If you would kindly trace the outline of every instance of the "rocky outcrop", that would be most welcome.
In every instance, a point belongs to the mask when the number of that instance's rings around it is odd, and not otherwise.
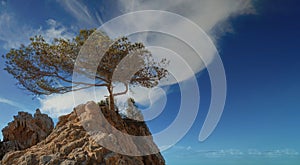
[[[54,127],[54,123],[53,123],[52,119],[45,114],[41,114],[40,110],[38,108],[33,116],[26,112],[19,112],[17,116],[14,116],[14,121],[10,122],[2,131],[3,135],[3,142],[1,142],[0,147],[0,157],[1,159],[4,155],[4,154],[10,151],[14,151],[26,149],[32,146],[45,139],[52,131]]]
[[[163,165],[165,162],[157,147],[153,142],[150,131],[144,122],[140,122],[129,119],[123,119],[116,112],[108,110],[108,107],[99,105],[93,102],[88,102],[87,104],[81,105],[75,108],[73,112],[68,115],[61,116],[55,128],[52,132],[46,139],[34,146],[25,150],[10,152],[5,155],[0,163],[4,165],[9,164],[41,164],[54,165],[58,164],[67,165],[95,164],[108,165]],[[137,141],[128,137],[122,138],[118,138],[114,132],[121,132],[129,135],[144,136],[148,135],[148,138]],[[128,156],[125,151],[139,153],[147,149],[153,151],[153,154],[145,155]],[[123,153],[112,151],[108,144],[116,146]],[[99,111],[101,111],[105,118],[98,118]],[[110,130],[112,125],[115,129],[114,131]],[[92,132],[90,128],[97,128]]]

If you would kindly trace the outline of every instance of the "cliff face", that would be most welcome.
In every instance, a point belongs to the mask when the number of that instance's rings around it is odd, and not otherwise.
[[[14,121],[10,122],[2,131],[3,137],[4,137],[4,141],[0,143],[0,157],[1,159],[4,155],[4,154],[10,151],[22,150],[30,147],[45,139],[52,131],[54,126],[52,119],[45,114],[41,114],[40,110],[37,109],[33,117],[30,113],[24,112],[19,112],[17,116],[14,116]]]
[[[151,138],[147,141],[139,142],[129,139],[122,139],[121,141],[112,134],[106,133],[104,130],[111,128],[104,123],[98,120],[94,123],[91,122],[95,115],[88,113],[92,109],[97,110],[97,108],[102,111],[107,121],[118,130],[127,134],[138,136],[152,135],[144,122],[139,122],[129,119],[122,119],[119,114],[109,110],[106,106],[99,107],[95,102],[89,102],[86,104],[76,107],[74,111],[68,115],[60,117],[57,125],[49,136],[44,140],[37,144],[25,150],[10,152],[5,155],[0,163],[5,164],[43,164],[52,165],[61,164],[65,165],[88,164],[119,165],[163,165],[165,162],[162,156],[159,152],[144,156],[130,156],[112,151],[101,145],[98,140],[103,139],[106,144],[111,143],[115,145],[123,143],[128,147],[124,149],[130,151],[135,150],[137,151],[149,148],[154,151],[158,151],[158,149]],[[99,124],[98,122],[102,123],[101,127],[104,131],[98,130],[95,134],[102,134],[96,138],[94,135],[87,131],[86,125]],[[120,145],[121,148],[124,145]]]

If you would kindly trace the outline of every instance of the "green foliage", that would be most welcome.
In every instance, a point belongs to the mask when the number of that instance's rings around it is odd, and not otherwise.
[[[113,96],[126,93],[129,85],[139,85],[150,88],[156,86],[161,79],[165,77],[168,73],[163,66],[168,64],[168,60],[164,59],[158,63],[152,58],[152,54],[146,49],[142,43],[132,43],[125,37],[113,40],[103,33],[93,30],[81,30],[79,34],[72,40],[68,40],[60,38],[54,39],[52,43],[47,43],[42,36],[36,36],[30,39],[30,44],[26,46],[22,45],[17,49],[12,49],[3,57],[6,63],[5,70],[18,80],[19,87],[24,88],[36,95],[49,95],[55,93],[64,93],[94,87],[107,87],[110,95],[110,102],[113,102]],[[118,79],[113,79],[113,74],[118,68],[119,63],[126,57],[138,59],[143,68],[134,73],[129,82],[121,77]],[[94,45],[100,48],[104,45],[111,45],[105,53],[99,64],[94,59],[98,52],[103,50],[94,49],[89,50],[94,52],[87,53],[86,58],[82,59],[77,59],[79,52],[87,40],[92,40]],[[91,79],[95,78],[95,83],[71,80],[73,75],[75,62],[80,66],[75,71]],[[126,86],[126,91],[120,93],[114,94],[112,84],[117,82],[122,83]],[[92,66],[97,66],[96,76],[92,67]],[[124,66],[131,67],[130,61]],[[131,68],[120,68],[129,70]],[[91,58],[89,55],[95,55]]]
[[[105,106],[109,104],[105,101],[107,100],[102,100],[98,103],[100,107],[101,106]]]

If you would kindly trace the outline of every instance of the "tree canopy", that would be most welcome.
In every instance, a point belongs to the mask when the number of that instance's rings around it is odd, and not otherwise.
[[[106,87],[109,93],[110,108],[114,110],[114,96],[124,94],[128,92],[128,88],[133,85],[137,85],[149,88],[156,86],[160,80],[168,75],[168,71],[164,68],[168,63],[167,59],[155,60],[150,52],[145,47],[142,43],[131,43],[127,37],[123,37],[113,40],[103,33],[93,29],[91,30],[80,30],[80,32],[75,38],[71,40],[60,38],[55,38],[52,42],[48,42],[41,36],[37,36],[30,38],[30,42],[27,46],[23,45],[16,49],[11,49],[7,54],[2,56],[5,60],[5,70],[18,80],[18,86],[27,90],[36,95],[41,95],[62,94],[67,92],[80,90],[95,87]],[[94,82],[79,80],[74,81],[72,78],[74,72],[79,73],[84,77],[94,80]],[[122,83],[125,88],[124,92],[117,93],[113,93],[114,83]],[[84,58],[78,58],[80,51],[86,52]],[[83,46],[89,40],[93,45]],[[100,61],[94,60],[102,55]],[[81,50],[84,48],[89,50],[87,51]],[[86,47],[91,46],[93,47],[90,49]],[[101,49],[108,48],[105,50]]]

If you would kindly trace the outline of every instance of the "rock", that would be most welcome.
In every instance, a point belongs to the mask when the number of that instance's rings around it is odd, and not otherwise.
[[[72,160],[63,160],[65,161],[61,162],[61,165],[76,165],[76,161]]]
[[[52,131],[54,126],[52,119],[45,114],[42,114],[38,108],[35,113],[33,118],[31,114],[30,114],[26,112],[19,112],[17,116],[14,116],[14,121],[10,122],[2,131],[4,140],[0,145],[1,150],[0,151],[0,159],[1,157],[1,160],[5,153],[9,152],[10,151],[14,151],[26,149],[34,145],[35,145],[46,138]]]
[[[136,120],[139,121],[144,121],[143,115],[142,115],[141,111],[136,108],[134,100],[131,98],[127,100],[127,106],[128,108],[126,110],[126,116],[130,119]]]
[[[48,164],[46,163],[50,162],[53,157],[54,156],[48,155],[44,155],[46,156],[41,156],[39,163],[40,164]]]
[[[15,151],[19,150],[18,146],[16,141],[9,141],[5,142],[0,142],[0,156],[1,160],[2,158],[5,154],[6,153],[10,151]]]
[[[89,102],[75,108],[73,112],[67,115],[59,117],[59,121],[53,131],[46,139],[32,147],[25,150],[12,152],[7,153],[3,158],[1,163],[4,165],[17,164],[28,164],[32,163],[52,165],[61,164],[68,165],[83,164],[124,165],[153,165],[164,165],[165,162],[157,147],[153,142],[150,131],[144,122],[139,122],[129,119],[122,119],[118,113],[108,110],[108,106],[100,106],[93,102]],[[95,121],[93,120],[97,114],[95,110],[102,111],[107,121],[118,130],[127,134],[135,135],[137,136],[150,135],[152,141],[141,141],[145,144],[139,146],[141,142],[137,142],[129,138],[120,140],[115,134],[108,131],[109,127],[107,123],[100,119]],[[134,156],[130,156],[109,150],[100,144],[98,140],[103,140],[104,143],[118,146],[121,143],[125,143],[126,148],[119,148],[123,151],[138,151],[147,148],[158,152],[148,155]],[[87,131],[86,126],[90,126],[94,128],[97,128],[95,132]],[[98,126],[93,127],[94,124],[99,124]]]

